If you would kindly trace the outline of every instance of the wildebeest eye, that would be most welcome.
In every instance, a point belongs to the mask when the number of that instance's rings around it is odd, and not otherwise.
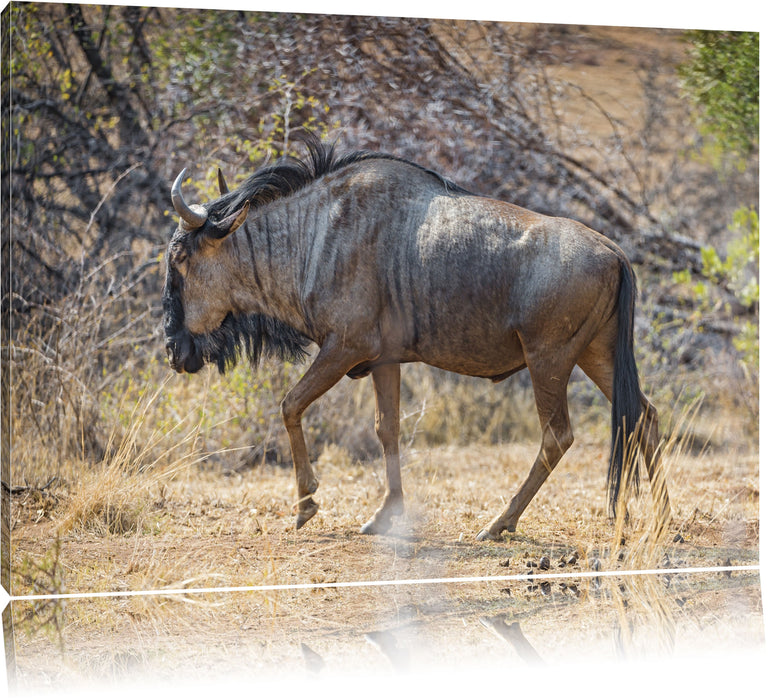
[[[187,261],[188,257],[188,253],[181,247],[177,247],[179,248],[174,249],[171,257],[172,264],[177,267],[183,266]]]

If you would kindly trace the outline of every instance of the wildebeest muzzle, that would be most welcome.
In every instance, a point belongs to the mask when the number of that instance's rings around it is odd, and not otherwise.
[[[166,350],[169,363],[172,369],[179,373],[195,373],[203,367],[204,363],[204,359],[201,352],[193,341],[191,335],[185,331],[181,331],[166,340]]]

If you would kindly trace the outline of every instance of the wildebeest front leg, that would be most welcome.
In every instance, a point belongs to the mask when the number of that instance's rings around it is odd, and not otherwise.
[[[383,502],[374,515],[361,529],[362,534],[376,534],[383,533],[390,529],[392,518],[403,513],[403,499],[400,468],[399,443],[400,366],[396,364],[377,366],[372,373],[375,395],[375,429],[383,448],[386,467],[386,490]]]
[[[353,359],[344,354],[335,339],[324,342],[318,355],[308,370],[296,385],[292,388],[284,399],[281,406],[284,423],[289,437],[297,488],[297,508],[296,529],[300,528],[317,513],[319,505],[312,500],[312,494],[318,489],[318,481],[311,466],[301,425],[302,415],[308,406],[337,383],[354,364]]]

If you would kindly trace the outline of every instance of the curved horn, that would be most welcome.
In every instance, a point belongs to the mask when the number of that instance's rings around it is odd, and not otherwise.
[[[171,189],[171,197],[174,208],[181,218],[189,227],[198,228],[204,225],[207,220],[207,215],[204,211],[196,212],[186,204],[182,194],[181,187],[187,171],[185,167],[177,177]]]
[[[221,195],[227,194],[229,191],[225,178],[220,167],[219,167],[217,172],[219,188]]]

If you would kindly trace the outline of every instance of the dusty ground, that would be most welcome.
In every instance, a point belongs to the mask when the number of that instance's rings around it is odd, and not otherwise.
[[[499,542],[476,543],[475,534],[500,506],[533,456],[527,447],[445,448],[408,454],[404,462],[409,511],[394,534],[379,537],[359,536],[357,527],[372,514],[381,490],[378,464],[354,464],[333,448],[319,459],[321,513],[300,531],[292,529],[292,473],[277,466],[229,476],[196,469],[144,494],[136,531],[114,534],[77,530],[61,535],[58,561],[52,565],[57,522],[68,508],[66,495],[46,502],[29,493],[14,502],[13,557],[18,571],[27,560],[49,562],[33,576],[40,589],[56,580],[62,592],[175,589],[176,593],[75,600],[63,604],[14,602],[17,679],[22,689],[95,681],[110,682],[184,674],[213,678],[236,673],[264,679],[306,669],[307,674],[459,667],[463,663],[529,663],[695,651],[725,645],[739,648],[762,643],[762,611],[758,573],[645,575],[610,578],[590,577],[592,571],[758,564],[758,520],[757,459],[738,453],[667,459],[674,519],[655,547],[644,541],[651,518],[648,498],[634,499],[624,546],[614,541],[614,527],[605,513],[604,446],[576,445],[527,510],[516,533]],[[195,589],[280,584],[324,584],[289,590],[255,590],[223,594]],[[395,581],[488,576],[481,582],[392,585]],[[387,581],[379,586],[331,587],[333,583]],[[14,595],[33,592],[17,577]],[[532,573],[531,580],[504,577]],[[550,568],[538,568],[546,555]]]
[[[227,585],[360,581],[500,575],[525,572],[543,556],[548,556],[553,571],[559,570],[561,557],[577,552],[580,571],[597,558],[606,569],[663,565],[664,558],[688,566],[710,566],[728,561],[747,565],[758,561],[758,468],[756,455],[737,454],[675,457],[667,461],[674,518],[654,550],[639,541],[649,531],[652,515],[650,500],[643,495],[633,503],[632,522],[626,527],[624,548],[614,542],[614,525],[607,516],[604,483],[606,446],[578,445],[573,448],[530,505],[514,534],[507,534],[501,542],[477,543],[473,537],[501,508],[525,474],[534,452],[522,446],[447,448],[412,453],[405,458],[404,479],[408,511],[391,534],[380,537],[361,536],[357,530],[377,506],[382,490],[381,463],[354,464],[336,449],[327,450],[318,461],[320,513],[298,532],[293,527],[293,475],[287,467],[266,467],[228,476],[196,467],[137,497],[131,531],[105,535],[97,523],[60,534],[63,587],[69,591],[154,589],[193,579]],[[68,495],[51,492],[48,502],[32,492],[15,499],[12,538],[14,562],[18,565],[25,558],[40,560],[56,541],[58,524],[68,511]],[[12,593],[19,595],[33,592],[19,580]]]

